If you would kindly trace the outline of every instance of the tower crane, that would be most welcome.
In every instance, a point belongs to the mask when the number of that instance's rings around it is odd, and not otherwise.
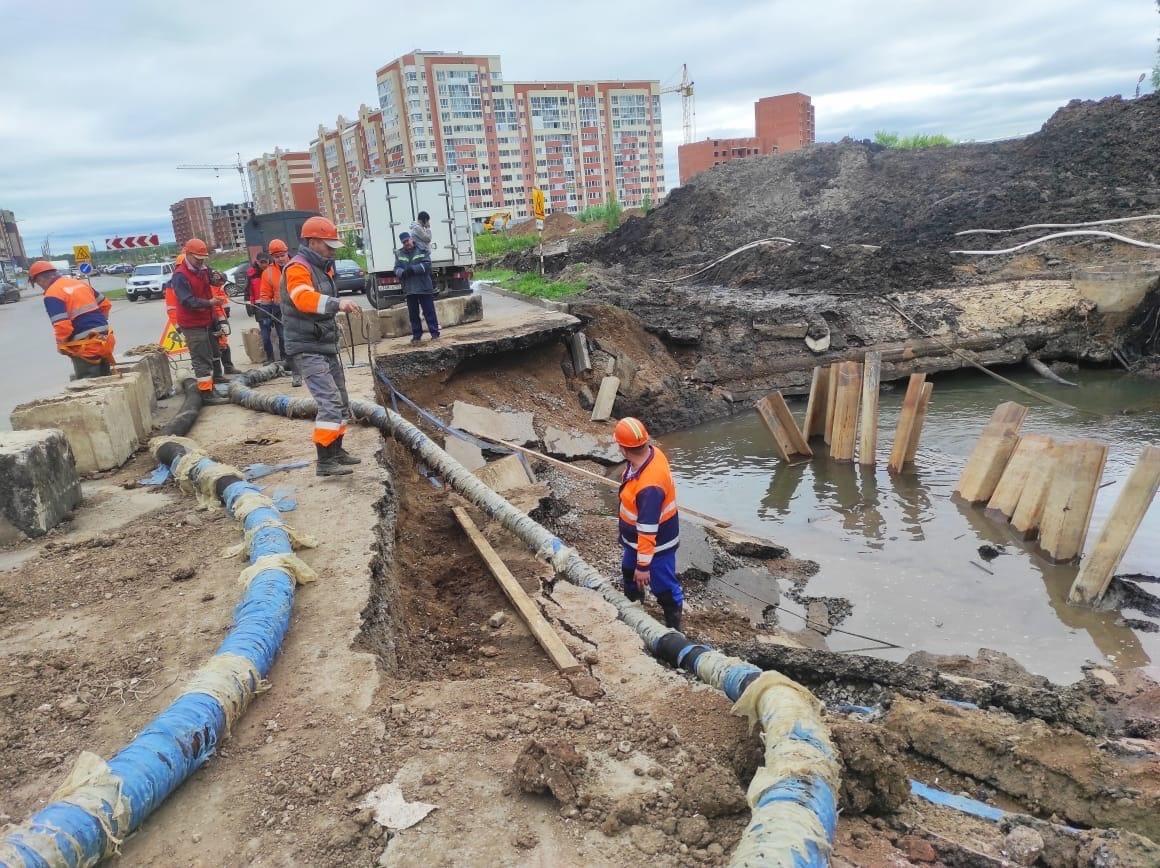
[[[695,135],[695,115],[694,82],[689,80],[687,64],[682,64],[680,81],[674,84],[661,89],[660,94],[677,93],[682,97],[683,122],[683,144],[691,144]]]
[[[215,176],[220,177],[220,172],[224,170],[234,170],[238,173],[243,195],[243,205],[252,203],[245,167],[241,159],[240,153],[238,153],[236,162],[229,164],[189,164],[177,165],[176,170],[215,171]]]

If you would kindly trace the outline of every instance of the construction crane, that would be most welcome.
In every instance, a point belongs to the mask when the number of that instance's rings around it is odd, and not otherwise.
[[[245,167],[241,159],[240,153],[237,153],[237,162],[230,164],[217,165],[213,164],[185,164],[175,167],[179,170],[214,171],[216,176],[220,178],[220,172],[224,170],[234,170],[238,173],[243,195],[243,205],[252,203]]]
[[[672,85],[661,89],[660,94],[677,93],[682,97],[683,120],[683,144],[691,144],[695,135],[695,115],[694,82],[689,80],[687,64],[682,64],[680,81]]]

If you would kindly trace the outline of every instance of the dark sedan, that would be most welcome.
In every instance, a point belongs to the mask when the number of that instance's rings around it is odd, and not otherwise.
[[[336,287],[340,294],[345,291],[360,293],[365,292],[365,284],[366,274],[362,267],[355,261],[346,259],[341,259],[335,261],[335,271]]]

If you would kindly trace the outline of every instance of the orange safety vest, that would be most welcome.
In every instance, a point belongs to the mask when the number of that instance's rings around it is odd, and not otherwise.
[[[214,316],[217,321],[228,321],[229,317],[230,305],[229,295],[222,286],[211,285],[211,289],[215,305],[214,308]],[[228,335],[222,334],[218,336],[218,342],[220,347],[224,348],[229,346],[229,342]]]
[[[167,284],[164,291],[164,299],[167,317],[170,323],[176,324],[177,302],[175,292],[171,284]]]
[[[667,458],[658,447],[652,445],[649,457],[637,471],[628,464],[622,478],[619,495],[619,530],[621,545],[636,550],[637,569],[648,569],[651,565],[654,555],[675,549],[679,542],[679,526],[675,486]]]
[[[67,277],[60,277],[49,286],[44,295],[45,307],[52,323],[59,353],[88,360],[114,362],[115,337],[108,323],[108,314],[111,308],[111,302],[86,282]]]
[[[263,272],[260,283],[257,302],[261,304],[276,304],[279,300],[282,269],[276,263],[271,263]]]

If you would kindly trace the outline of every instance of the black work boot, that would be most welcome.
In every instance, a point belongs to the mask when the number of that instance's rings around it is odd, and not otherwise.
[[[334,459],[339,465],[356,465],[361,464],[361,459],[353,455],[345,450],[342,445],[344,437],[340,436],[332,446]]]
[[[221,358],[219,357],[214,359],[213,366],[213,384],[224,384],[229,382],[226,377]]]
[[[334,476],[351,475],[353,471],[339,463],[336,458],[335,445],[327,446],[316,444],[317,457],[316,476]]]
[[[225,347],[220,350],[224,374],[228,376],[235,375],[241,373],[232,365],[232,356],[230,347]]]
[[[675,602],[671,592],[665,591],[657,595],[657,600],[660,604],[664,613],[664,618],[666,626],[677,631],[681,631],[682,611],[682,605]]]

